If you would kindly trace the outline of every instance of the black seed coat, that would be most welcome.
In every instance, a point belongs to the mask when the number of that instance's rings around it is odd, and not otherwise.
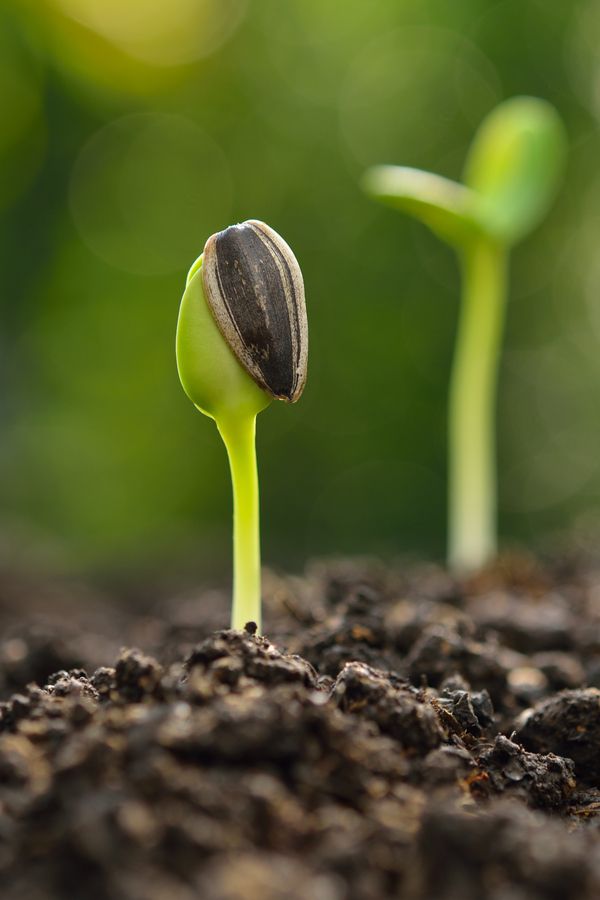
[[[297,261],[287,244],[271,229],[262,222],[250,221],[229,228],[209,238],[204,250],[203,279],[207,300],[221,332],[242,365],[260,386],[273,396],[290,401],[297,400],[302,391],[306,375],[307,341],[307,327],[302,277]]]

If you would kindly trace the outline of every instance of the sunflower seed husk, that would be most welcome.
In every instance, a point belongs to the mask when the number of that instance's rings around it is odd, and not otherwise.
[[[303,280],[299,264],[287,243],[264,222],[250,220],[212,235],[206,243],[203,255],[202,275],[206,298],[220,331],[243,368],[271,396],[291,402],[297,401],[303,391],[307,370],[308,336]]]

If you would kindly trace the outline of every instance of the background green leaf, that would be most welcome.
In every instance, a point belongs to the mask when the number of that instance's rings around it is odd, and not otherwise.
[[[564,168],[567,150],[567,140],[563,124],[555,109],[548,103],[533,97],[516,97],[505,102],[492,111],[482,124],[470,149],[464,173],[465,183],[480,195],[483,201],[482,216],[490,232],[504,241],[513,243],[523,238],[542,221],[556,195]]]

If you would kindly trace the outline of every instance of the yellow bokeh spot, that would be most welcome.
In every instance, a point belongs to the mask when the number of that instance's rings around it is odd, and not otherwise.
[[[66,16],[103,38],[133,58],[151,65],[162,66],[184,65],[209,55],[223,44],[242,20],[248,0],[136,0],[51,0],[52,5]]]

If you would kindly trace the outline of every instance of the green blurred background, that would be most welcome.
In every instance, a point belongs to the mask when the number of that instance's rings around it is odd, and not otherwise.
[[[554,102],[566,123],[572,142],[566,183],[547,223],[515,251],[499,404],[500,530],[505,542],[523,541],[533,546],[558,530],[593,530],[600,510],[600,252],[600,7],[595,0],[561,3],[544,0],[346,0],[5,0],[0,11],[0,197],[2,297],[1,348],[0,555],[12,564],[79,574],[133,573],[159,577],[176,571],[216,579],[229,570],[231,501],[225,454],[212,423],[195,412],[178,384],[174,358],[174,329],[185,273],[210,233],[251,216],[266,220],[290,242],[304,270],[311,336],[308,387],[297,407],[276,404],[259,418],[264,561],[294,568],[310,555],[335,552],[442,555],[445,541],[446,394],[458,303],[458,274],[452,253],[417,223],[369,202],[356,186],[359,174],[370,163],[397,162],[459,178],[466,149],[481,118],[503,98],[525,92]]]

